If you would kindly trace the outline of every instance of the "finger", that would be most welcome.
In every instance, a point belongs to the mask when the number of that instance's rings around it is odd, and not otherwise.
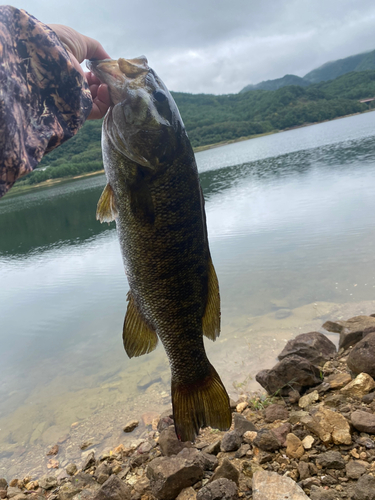
[[[106,84],[102,84],[98,87],[97,92],[97,98],[102,102],[108,107],[112,104],[111,100],[108,86]]]
[[[89,89],[91,93],[93,99],[95,99],[97,97],[97,93],[99,86],[100,85],[95,84],[93,85],[89,85]]]
[[[93,106],[90,114],[87,120],[91,120],[103,118],[107,111],[109,107],[106,103],[104,103],[97,98],[95,98],[93,102]]]
[[[86,54],[85,59],[95,59],[99,60],[104,59],[110,59],[109,55],[98,41],[89,37],[82,35],[84,38],[86,45]]]
[[[93,74],[93,73],[89,71],[90,72],[85,72],[85,76],[87,81],[89,85],[90,86],[96,84],[99,86],[101,83],[101,82],[98,77]]]

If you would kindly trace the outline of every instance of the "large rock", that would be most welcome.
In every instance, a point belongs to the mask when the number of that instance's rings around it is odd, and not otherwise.
[[[189,442],[183,442],[179,441],[176,435],[175,431],[175,427],[172,425],[166,429],[162,431],[159,437],[159,444],[161,451],[164,456],[168,456],[177,455],[182,449],[187,448],[191,448],[192,444]]]
[[[237,485],[233,481],[223,478],[214,481],[205,486],[198,492],[197,496],[197,500],[236,500],[238,497],[237,490],[238,492]]]
[[[267,370],[263,370],[256,375],[256,379],[260,385],[265,388],[269,394],[274,394],[280,391],[280,395],[287,395],[293,389],[300,392],[304,389],[321,384],[320,370],[309,361],[297,355],[292,355],[285,358],[278,363],[271,369]]]
[[[351,421],[353,426],[356,430],[370,434],[375,434],[375,416],[374,414],[359,410],[355,410],[351,415]]]
[[[279,500],[283,499],[294,500],[309,500],[309,498],[297,484],[297,483],[290,478],[285,476],[281,476],[275,472],[261,471],[256,471],[253,476],[253,500]]]
[[[354,500],[375,500],[375,477],[371,475],[364,475],[358,479],[354,492]]]
[[[360,373],[355,379],[341,389],[340,392],[346,395],[360,397],[362,397],[367,394],[375,388],[375,382],[373,378],[369,375],[365,373]]]
[[[339,347],[345,349],[356,344],[358,342],[364,337],[370,333],[375,332],[375,318],[370,316],[357,316],[345,321],[335,321],[337,322],[327,321],[322,327],[328,331],[338,333],[340,334]]]
[[[349,355],[347,360],[347,364],[350,370],[356,374],[363,373],[368,373],[371,377],[375,377],[375,331],[367,335],[354,346]]]
[[[323,366],[325,362],[332,358],[336,353],[336,347],[326,336],[318,332],[310,332],[299,335],[293,339],[289,340],[282,351],[278,356],[278,359],[281,360],[288,356],[297,355],[308,360],[313,364],[317,366]]]
[[[112,475],[101,487],[95,495],[94,500],[130,500],[131,496],[131,491],[129,487],[121,480],[115,475]]]
[[[154,496],[161,500],[174,500],[183,489],[193,485],[198,481],[202,479],[204,472],[199,457],[199,453],[196,449],[190,448],[186,448],[177,455],[172,457],[158,457],[150,462],[146,470],[146,475],[150,480],[151,490]]]

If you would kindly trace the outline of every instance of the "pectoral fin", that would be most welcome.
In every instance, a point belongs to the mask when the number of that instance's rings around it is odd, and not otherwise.
[[[130,292],[129,291],[128,296],[129,302],[125,318],[123,330],[123,341],[125,350],[130,358],[137,357],[150,352],[156,348],[158,342],[158,338],[156,334],[145,322],[141,316]]]
[[[114,193],[112,188],[108,183],[102,193],[97,205],[96,219],[101,222],[111,222],[118,217],[118,211],[116,205]]]
[[[208,294],[206,307],[202,322],[203,334],[208,338],[214,341],[216,340],[220,333],[220,302],[219,285],[216,273],[210,256],[208,266]]]

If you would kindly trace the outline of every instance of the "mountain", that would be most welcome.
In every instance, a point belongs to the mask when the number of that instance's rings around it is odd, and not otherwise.
[[[307,80],[312,83],[319,83],[317,82],[332,80],[349,72],[356,71],[375,70],[375,50],[373,51],[359,54],[327,63],[311,71],[304,76],[304,80]]]
[[[250,84],[243,88],[240,93],[249,91],[260,90],[275,90],[290,85],[298,85],[302,87],[306,87],[311,84],[326,81],[333,80],[343,75],[354,71],[357,72],[369,70],[375,70],[375,49],[374,51],[358,54],[334,61],[328,62],[306,74],[303,78],[293,75],[287,75],[278,79],[263,81],[254,85]]]
[[[244,92],[256,90],[277,90],[280,88],[290,85],[298,85],[303,87],[308,86],[311,82],[307,81],[302,78],[295,75],[286,75],[283,77],[278,79],[263,81],[255,85],[249,84],[239,92]]]

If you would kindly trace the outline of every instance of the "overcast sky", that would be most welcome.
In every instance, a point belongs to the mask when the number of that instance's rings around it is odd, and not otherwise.
[[[239,92],[245,85],[290,74],[301,76],[328,61],[375,49],[375,2],[371,0],[187,0],[91,0],[25,0],[12,5],[25,9],[43,22],[66,24],[100,41],[112,58],[130,58],[143,54],[148,58],[150,64],[171,90],[198,93],[209,93],[222,94]]]

